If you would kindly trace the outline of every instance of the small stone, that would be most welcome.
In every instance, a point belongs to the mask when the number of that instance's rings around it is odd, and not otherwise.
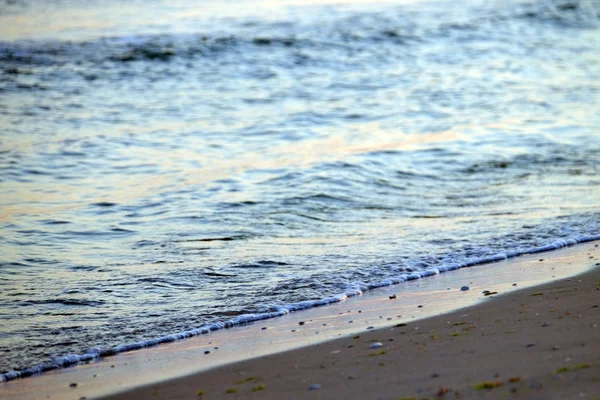
[[[536,381],[533,381],[528,384],[529,388],[534,389],[541,390],[543,387],[540,383]]]
[[[260,329],[265,330],[267,329],[267,327],[263,327]]]
[[[553,348],[551,349],[555,351],[560,349],[560,346],[558,345],[556,345],[552,347]]]
[[[424,305],[419,305],[418,308],[422,308],[423,306]]]
[[[470,289],[469,286],[462,286],[460,290],[463,291],[468,291]]]
[[[490,293],[490,291],[489,290],[485,290],[481,293],[485,295],[486,295]]]
[[[76,383],[72,383],[68,386],[71,388],[74,388],[78,386],[78,384]]]
[[[380,342],[376,342],[374,343],[369,347],[372,349],[374,349],[382,347],[384,345]]]
[[[517,283],[513,283],[512,286],[517,286]]]
[[[298,323],[300,326],[305,325],[305,322],[303,321],[301,321]]]
[[[204,351],[204,354],[210,354],[210,352],[211,351],[208,350]]]
[[[397,297],[397,296],[395,293],[394,295],[390,295],[389,298],[390,299],[396,299]]]
[[[312,390],[317,390],[321,388],[321,385],[319,384],[312,384],[309,388],[309,390],[314,391]]]
[[[433,378],[438,378],[440,375],[438,373],[434,373],[430,376]]]
[[[368,328],[367,326],[367,330],[370,330],[375,328],[373,326],[369,326]]]
[[[546,327],[550,326],[550,324],[546,322],[545,321],[542,325],[542,327]]]
[[[530,348],[535,346],[535,343],[530,343],[525,346],[528,348]]]

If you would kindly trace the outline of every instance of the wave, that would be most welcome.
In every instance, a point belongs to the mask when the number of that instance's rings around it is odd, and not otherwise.
[[[524,255],[545,252],[581,243],[600,240],[600,234],[565,238],[552,241],[544,245],[523,250],[510,251],[473,259],[460,263],[450,263],[420,271],[407,271],[408,273],[369,284],[357,282],[349,285],[344,292],[317,300],[310,300],[272,307],[273,311],[253,314],[244,314],[228,320],[213,323],[189,330],[139,342],[120,345],[107,349],[91,349],[85,354],[71,354],[55,358],[50,362],[44,363],[17,371],[9,371],[0,375],[0,383],[32,376],[45,372],[74,365],[83,362],[88,362],[125,352],[142,349],[206,334],[216,331],[231,328],[249,323],[283,316],[294,312],[341,302],[350,297],[358,296],[369,290],[393,285],[463,268],[500,261]]]
[[[549,0],[538,2],[513,5],[512,9],[499,8],[479,10],[479,16],[464,20],[459,16],[451,16],[451,21],[433,22],[418,14],[407,15],[401,7],[374,14],[342,14],[332,21],[312,25],[269,23],[265,22],[248,31],[248,27],[232,25],[224,32],[215,32],[180,34],[155,34],[106,37],[85,41],[44,41],[26,40],[11,42],[0,42],[0,71],[4,71],[6,75],[30,75],[34,73],[31,69],[18,67],[75,64],[87,61],[94,63],[111,62],[115,63],[148,62],[168,62],[175,59],[213,58],[220,53],[238,53],[271,52],[276,48],[297,53],[301,50],[331,51],[340,50],[354,51],[365,46],[379,46],[383,44],[406,46],[437,38],[469,35],[478,32],[485,35],[501,31],[513,23],[523,23],[553,24],[558,27],[578,29],[597,28],[600,21],[600,8],[597,2],[586,0],[559,1]],[[86,75],[86,79],[94,80],[99,77]],[[308,57],[307,53],[302,53],[302,57]]]

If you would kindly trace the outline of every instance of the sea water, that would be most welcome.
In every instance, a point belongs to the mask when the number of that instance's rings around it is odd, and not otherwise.
[[[81,1],[1,0],[0,5],[0,372],[5,380],[130,349],[153,345],[336,301],[374,288],[449,270],[600,238],[600,2],[594,0],[412,1],[239,1],[95,0]]]

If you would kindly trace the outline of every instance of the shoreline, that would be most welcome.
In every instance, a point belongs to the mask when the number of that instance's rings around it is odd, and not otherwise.
[[[52,361],[35,365],[22,370],[5,372],[0,374],[0,383],[7,382],[69,367],[97,361],[120,354],[172,343],[209,334],[215,332],[238,327],[253,323],[286,316],[293,313],[344,302],[349,299],[367,294],[372,291],[395,286],[404,283],[472,267],[510,260],[525,256],[535,256],[536,254],[563,249],[600,240],[600,235],[594,235],[576,238],[559,239],[543,246],[533,247],[526,250],[504,252],[473,259],[460,263],[443,264],[436,267],[395,277],[390,277],[385,280],[368,284],[364,283],[359,283],[345,292],[314,300],[308,300],[283,305],[275,306],[276,310],[263,313],[241,315],[232,319],[208,324],[186,331],[182,331],[133,343],[126,343],[104,349],[94,349],[82,354],[69,354],[57,357]]]
[[[151,385],[168,385],[173,379],[190,374],[209,374],[221,368],[262,359],[256,357],[285,354],[289,351],[307,351],[339,337],[344,337],[371,327],[384,330],[400,322],[423,321],[442,317],[480,302],[497,301],[504,297],[482,296],[480,288],[505,293],[553,279],[560,279],[582,273],[599,261],[597,242],[590,242],[550,252],[519,257],[515,259],[463,269],[420,280],[375,290],[340,303],[291,314],[284,317],[243,326],[154,348],[126,353],[92,363],[55,371],[35,377],[2,384],[6,398],[63,398],[100,397],[111,393],[142,389]],[[459,292],[460,282],[471,283],[471,291]],[[302,320],[307,320],[305,327],[297,324]],[[594,261],[585,253],[593,252]],[[398,296],[395,300],[387,299],[393,294]],[[381,330],[369,330],[364,334],[370,334]],[[68,383],[78,382],[75,389]],[[518,282],[516,287],[507,283]],[[554,273],[557,278],[549,278]]]
[[[157,384],[149,385],[103,398],[107,400],[138,399],[259,398],[263,399],[308,398],[420,399],[425,398],[496,398],[509,396],[516,398],[597,398],[600,385],[600,288],[600,252],[597,247],[591,256],[597,267],[581,275],[517,291],[464,309],[390,328],[367,331],[353,337],[347,337],[295,350],[240,362]]]

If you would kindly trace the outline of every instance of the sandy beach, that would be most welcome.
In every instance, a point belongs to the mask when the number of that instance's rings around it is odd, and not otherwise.
[[[443,315],[379,330],[369,330],[360,334],[294,350],[249,360],[157,384],[149,385],[105,398],[109,400],[132,399],[209,399],[213,398],[316,399],[403,399],[454,398],[599,399],[600,392],[600,252],[596,246],[586,254],[597,267],[582,275],[498,296],[491,294],[481,304]]]

